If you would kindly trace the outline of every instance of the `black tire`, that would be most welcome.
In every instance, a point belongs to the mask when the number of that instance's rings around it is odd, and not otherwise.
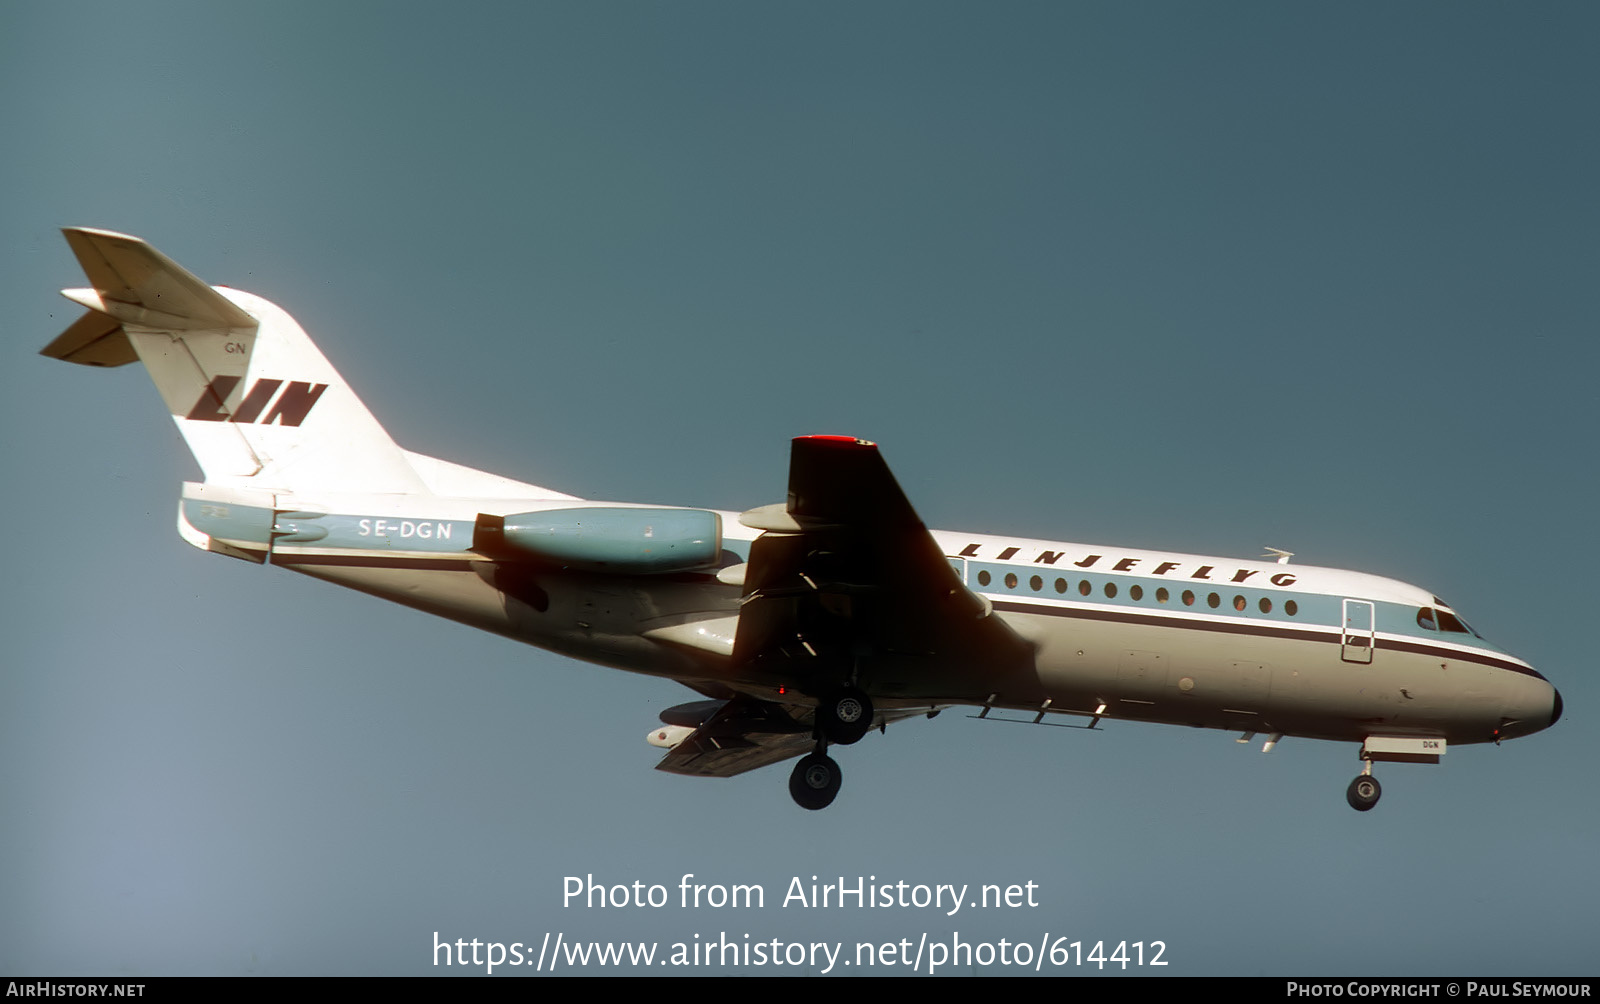
[[[1375,777],[1364,774],[1356,777],[1347,788],[1347,801],[1353,809],[1364,812],[1372,809],[1380,799],[1382,792],[1381,785]]]
[[[829,806],[837,795],[842,783],[842,773],[837,763],[825,754],[813,753],[802,758],[796,765],[790,777],[789,786],[791,795],[797,804],[808,810],[818,810]]]
[[[817,713],[822,732],[829,744],[850,745],[860,740],[872,727],[875,714],[871,700],[863,693],[853,688],[846,688],[828,696],[819,705]]]

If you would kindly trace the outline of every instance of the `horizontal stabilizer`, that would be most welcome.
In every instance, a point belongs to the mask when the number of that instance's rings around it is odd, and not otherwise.
[[[137,361],[138,357],[119,320],[94,310],[90,310],[41,351],[42,355],[84,365],[114,367]]]
[[[63,234],[92,285],[92,290],[63,290],[64,296],[125,323],[167,330],[206,330],[256,327],[256,320],[187,270],[140,239],[106,230],[64,227]]]

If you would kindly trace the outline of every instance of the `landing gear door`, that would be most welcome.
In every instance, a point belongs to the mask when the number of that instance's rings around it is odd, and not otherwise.
[[[1343,599],[1343,610],[1341,644],[1343,661],[1367,664],[1372,663],[1375,644],[1374,607],[1373,602],[1354,599]]]

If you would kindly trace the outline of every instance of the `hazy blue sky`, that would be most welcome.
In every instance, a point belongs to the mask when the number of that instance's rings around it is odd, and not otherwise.
[[[1599,12],[1592,4],[265,3],[0,3],[0,290],[4,290],[3,457],[9,500],[0,697],[0,973],[432,973],[432,936],[537,944],[547,931],[571,938],[946,939],[1165,941],[1170,974],[1593,974],[1600,907],[1594,677],[1596,456]],[[590,498],[743,508],[782,500],[790,436],[824,431],[875,438],[927,522],[940,527],[1254,557],[1264,545],[1425,585],[1560,687],[1567,713],[1555,730],[1501,747],[1457,747],[1439,767],[1384,765],[1385,800],[1369,815],[1344,805],[1356,747],[1288,739],[1268,757],[1225,734],[1114,723],[1098,734],[980,724],[953,712],[840,750],[845,790],[826,813],[795,808],[781,766],[723,782],[661,775],[644,737],[660,709],[694,696],[676,684],[590,667],[289,574],[195,552],[173,530],[179,483],[198,474],[142,372],[71,367],[34,354],[81,312],[55,291],[84,281],[56,228],[100,226],[141,235],[209,281],[251,289],[291,310],[405,446]],[[1038,884],[1039,908],[943,915],[918,910],[802,911],[775,902],[792,877]],[[562,877],[592,873],[605,881],[761,883],[772,897],[763,911],[562,909]]]

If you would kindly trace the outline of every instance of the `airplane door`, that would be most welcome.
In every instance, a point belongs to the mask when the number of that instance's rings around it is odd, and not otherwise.
[[[1341,639],[1342,659],[1347,662],[1367,664],[1372,662],[1375,645],[1374,606],[1373,602],[1353,599],[1344,599]]]

